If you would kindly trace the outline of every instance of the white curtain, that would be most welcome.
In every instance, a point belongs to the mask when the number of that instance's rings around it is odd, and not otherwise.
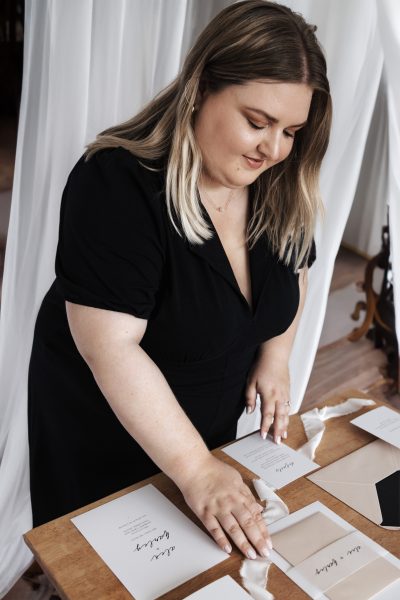
[[[388,111],[387,84],[384,69],[383,71],[367,139],[358,183],[350,213],[343,236],[343,242],[349,247],[371,257],[377,255],[381,248],[381,240],[382,228],[387,222],[388,179],[387,175],[388,157]]]
[[[175,76],[184,54],[196,35],[216,12],[231,2],[174,0],[45,0],[27,0],[24,57],[24,76],[11,213],[5,267],[0,326],[0,458],[0,598],[5,594],[29,563],[30,555],[20,535],[32,526],[29,495],[26,405],[27,373],[35,320],[40,303],[54,276],[54,263],[61,193],[68,173],[88,142],[101,130],[134,114],[141,105]],[[399,26],[395,27],[396,1],[358,0],[295,0],[286,3],[318,26],[318,36],[326,50],[334,102],[335,115],[330,148],[324,163],[321,183],[327,216],[317,232],[318,261],[311,270],[308,298],[291,362],[294,409],[300,406],[314,358],[322,325],[333,264],[358,182],[363,154],[382,70],[383,54],[378,27],[385,28],[384,53],[390,95],[389,114],[391,131],[389,163],[392,230],[400,225],[398,164],[400,151],[398,90],[396,76],[396,54],[399,43]],[[399,240],[395,238],[393,256],[399,266]],[[245,432],[255,424],[245,420]],[[396,306],[399,310],[399,291],[397,287]]]

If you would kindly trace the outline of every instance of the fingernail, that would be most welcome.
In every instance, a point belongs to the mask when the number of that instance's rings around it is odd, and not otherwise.
[[[267,435],[268,434],[264,431],[265,432],[261,432],[261,436],[263,440],[265,440]]]
[[[266,543],[267,543],[268,548],[271,550],[273,549],[273,545],[271,540],[269,538]]]
[[[252,559],[256,559],[256,553],[253,549],[249,549],[247,552],[247,554],[248,558]]]
[[[268,558],[270,554],[270,553],[267,547],[263,547],[261,551],[261,555],[265,557],[266,558]]]
[[[229,554],[232,552],[232,547],[228,544],[224,546],[224,551]]]
[[[282,438],[283,437],[285,439],[287,439],[287,431],[283,432]]]
[[[246,408],[246,413],[248,414],[252,411],[252,407],[249,405],[247,405]]]
[[[281,442],[281,437],[280,435],[276,437],[276,444],[278,444],[278,446]]]

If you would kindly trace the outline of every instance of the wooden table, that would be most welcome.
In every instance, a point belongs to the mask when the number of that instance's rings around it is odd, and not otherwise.
[[[71,522],[70,518],[150,483],[154,485],[182,511],[203,529],[202,525],[186,505],[178,488],[163,474],[159,474],[92,504],[34,529],[25,534],[25,540],[43,570],[54,584],[62,598],[68,600],[128,600],[132,597]],[[358,529],[400,558],[400,533],[379,527],[334,497],[303,477],[278,491],[291,513],[314,501],[320,501]],[[376,438],[350,424],[350,420],[372,408],[368,407],[356,413],[327,421],[325,434],[316,454],[316,461],[323,467],[361,447]],[[216,579],[228,574],[241,584],[239,570],[243,557],[235,548],[230,558],[160,597],[164,600],[180,600]],[[269,571],[268,588],[274,595],[276,600],[304,600],[309,597],[273,564]],[[286,443],[295,449],[307,441],[299,415],[293,415],[290,420],[289,437]],[[255,475],[217,448],[214,454],[240,471],[246,482],[252,487],[251,481]],[[368,397],[355,390],[351,390],[332,398],[323,404],[336,404],[350,397]],[[377,401],[376,406],[383,404]]]

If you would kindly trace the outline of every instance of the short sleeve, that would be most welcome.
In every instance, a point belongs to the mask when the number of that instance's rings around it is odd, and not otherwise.
[[[313,237],[309,251],[304,258],[297,269],[303,269],[306,265],[309,269],[316,260],[316,247],[314,238]],[[295,253],[293,253],[289,261],[288,267],[293,271],[296,271],[295,267],[296,257]],[[287,244],[284,254],[284,261],[288,252],[289,244]]]
[[[313,238],[312,241],[310,249],[308,256],[302,261],[299,267],[299,268],[303,268],[307,265],[308,269],[312,266],[316,259],[316,248],[315,241]]]
[[[102,150],[96,153],[86,162],[81,158],[72,170],[63,193],[60,215],[59,238],[56,257],[56,287],[65,299],[74,303],[126,313],[142,318],[149,318],[154,310],[161,282],[165,255],[165,232],[162,215],[160,194],[157,192],[153,173],[140,164],[138,160],[124,148]]]

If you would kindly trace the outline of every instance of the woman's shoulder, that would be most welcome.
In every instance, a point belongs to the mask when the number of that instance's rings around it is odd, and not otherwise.
[[[83,154],[71,170],[64,192],[65,196],[64,203],[70,207],[76,206],[78,211],[99,211],[103,213],[110,211],[120,211],[127,215],[127,218],[150,212],[158,220],[164,220],[163,200],[162,195],[164,188],[164,176],[162,171],[151,170],[141,159],[122,147],[100,149],[88,158]]]
[[[96,180],[104,183],[106,180],[109,185],[113,183],[117,186],[128,184],[136,185],[149,192],[158,191],[163,188],[164,180],[164,174],[162,168],[157,168],[146,161],[136,156],[126,148],[119,146],[114,148],[106,148],[98,150],[88,158],[86,153],[81,156],[71,171],[70,178],[85,180]]]

